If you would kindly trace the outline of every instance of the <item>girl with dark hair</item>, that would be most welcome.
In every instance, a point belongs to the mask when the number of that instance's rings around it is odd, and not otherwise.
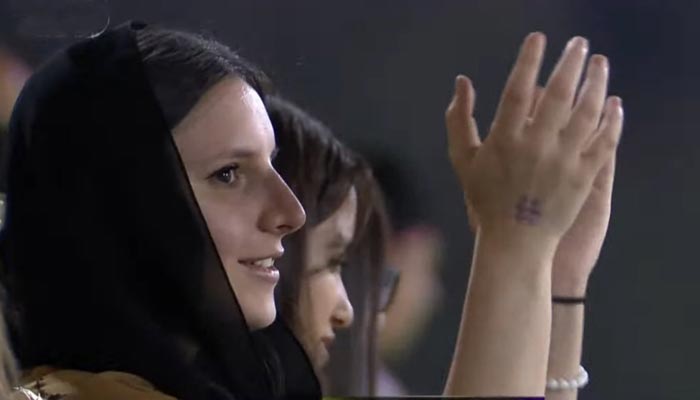
[[[280,274],[273,264],[283,253],[281,239],[304,224],[305,211],[270,163],[277,146],[261,95],[262,75],[223,45],[194,35],[131,23],[71,46],[54,57],[26,83],[13,113],[10,129],[6,219],[0,238],[3,277],[9,292],[7,308],[13,343],[22,368],[29,370],[24,379],[24,388],[53,399],[218,399],[275,398],[296,395],[319,397],[319,385],[301,346],[279,322],[274,337],[251,332],[271,325],[276,316],[273,293]]]
[[[381,196],[366,162],[335,138],[329,128],[291,103],[277,96],[268,96],[267,106],[280,150],[275,160],[275,166],[307,211],[307,224],[285,240],[288,253],[281,261],[284,272],[278,290],[278,302],[282,317],[288,322],[306,350],[322,381],[326,393],[349,395],[367,395],[372,393],[374,344],[379,284],[383,258],[386,220]]]
[[[450,157],[465,192],[466,205],[477,234],[474,259],[457,345],[444,394],[484,396],[540,396],[544,394],[549,352],[552,303],[562,296],[581,297],[576,290],[566,293],[562,291],[561,251],[568,250],[571,235],[581,236],[578,232],[591,202],[598,203],[600,181],[608,181],[622,125],[620,99],[606,99],[607,69],[605,57],[592,56],[581,94],[574,96],[586,57],[587,43],[579,37],[571,41],[537,102],[535,84],[544,47],[544,36],[537,34],[528,36],[509,80],[488,140],[480,143],[471,114],[475,96],[466,77],[457,78],[455,96],[447,112]],[[359,173],[351,157],[320,123],[286,102],[274,100],[268,106],[282,151],[276,165],[306,208],[310,226],[290,237],[296,258],[287,260],[296,273],[287,275],[289,282],[280,286],[282,315],[289,321],[319,371],[329,361],[327,348],[338,330],[348,327],[352,321],[353,304],[370,305],[366,320],[375,321],[380,251],[364,278],[367,290],[356,304],[348,299],[339,260],[373,243],[382,248],[383,240],[371,240],[362,244],[358,231],[379,232],[366,226],[367,216],[372,214],[373,200],[360,201],[354,186]],[[575,359],[576,350],[560,346],[561,321],[555,321],[549,373],[572,373],[557,358],[568,352],[562,359]],[[374,369],[341,357],[341,369],[347,377]],[[559,389],[573,389],[584,380],[571,376],[572,386],[546,384],[556,397]],[[335,393],[359,395],[374,394],[356,385]],[[360,328],[370,347],[374,343],[374,329]],[[362,276],[365,272],[348,267],[348,275]],[[597,231],[579,239],[598,241]],[[584,268],[566,276],[588,276]],[[368,355],[351,347],[351,354]],[[360,203],[370,205],[357,213]],[[364,359],[371,366],[372,357]]]

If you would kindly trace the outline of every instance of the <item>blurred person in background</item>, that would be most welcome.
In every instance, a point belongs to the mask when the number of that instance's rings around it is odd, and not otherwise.
[[[17,98],[24,84],[31,74],[31,68],[15,51],[7,39],[0,37],[0,176],[4,176],[3,170],[6,165],[6,161],[7,131],[11,113]],[[3,219],[1,216],[4,211],[4,197],[5,183],[3,179],[0,179],[0,215],[0,227]]]
[[[388,237],[386,264],[391,269],[385,279],[396,279],[396,286],[393,293],[388,293],[387,306],[380,316],[380,325],[378,341],[379,352],[382,360],[377,371],[377,395],[384,396],[406,395],[410,394],[400,380],[391,371],[386,363],[399,363],[407,358],[430,324],[436,310],[440,308],[444,291],[441,280],[442,254],[444,243],[442,234],[437,226],[429,222],[424,208],[425,199],[420,196],[418,186],[409,180],[411,174],[407,165],[399,162],[388,151],[380,152],[375,149],[369,149],[361,152],[367,155],[376,178],[386,201],[389,218],[390,231]]]
[[[12,49],[6,45],[0,45],[0,121],[3,130],[6,130],[14,104],[24,84],[31,74],[31,70],[28,64],[21,59]],[[0,37],[0,44],[2,42]]]
[[[1,170],[5,167],[5,155],[7,139],[7,131],[11,113],[17,98],[24,84],[31,74],[31,68],[14,49],[17,44],[13,42],[10,31],[6,29],[0,29],[0,171],[0,177],[5,175]],[[4,319],[0,313],[0,399],[23,400],[42,400],[39,396],[31,392],[18,387],[20,373],[11,348]],[[4,221],[5,201],[5,181],[0,178],[0,229]],[[3,289],[0,302],[4,303],[6,295]],[[0,273],[4,273],[1,267]]]

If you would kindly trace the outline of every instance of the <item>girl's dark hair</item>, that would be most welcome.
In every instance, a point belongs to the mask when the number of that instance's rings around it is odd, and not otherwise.
[[[339,351],[331,356],[331,363],[339,363],[338,376],[334,376],[334,368],[330,368],[330,375],[325,392],[332,394],[371,395],[373,390],[375,319],[380,270],[383,260],[387,224],[382,199],[369,167],[365,160],[340,142],[325,125],[288,101],[276,96],[268,96],[267,107],[275,132],[279,152],[274,162],[275,167],[299,199],[307,213],[307,223],[301,230],[289,236],[286,240],[287,253],[281,267],[284,271],[277,292],[278,307],[283,318],[293,325],[299,311],[297,307],[301,282],[306,261],[304,255],[309,230],[331,216],[342,204],[350,189],[354,187],[357,193],[358,209],[355,235],[347,251],[349,264],[343,271],[343,279],[355,311],[355,324],[345,335],[346,344],[338,343],[333,347]]]
[[[148,78],[170,130],[179,123],[210,88],[225,78],[230,77],[240,78],[251,87],[262,97],[271,85],[264,73],[248,61],[244,59],[220,42],[190,33],[149,26],[136,32],[136,40]]]

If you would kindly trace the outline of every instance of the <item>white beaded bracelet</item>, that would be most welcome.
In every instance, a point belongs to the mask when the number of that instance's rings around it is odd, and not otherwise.
[[[586,386],[589,381],[589,375],[587,371],[582,367],[584,366],[579,366],[579,370],[578,374],[575,378],[571,379],[559,379],[551,378],[547,380],[546,387],[547,390],[575,390],[580,389]]]

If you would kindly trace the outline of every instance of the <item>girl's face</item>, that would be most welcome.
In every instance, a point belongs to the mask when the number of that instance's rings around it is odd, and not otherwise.
[[[196,198],[227,274],[250,329],[260,329],[272,323],[276,315],[273,293],[280,274],[273,262],[283,254],[282,237],[302,227],[306,216],[299,202],[272,166],[271,159],[276,148],[273,130],[262,100],[254,90],[240,79],[228,78],[218,83],[207,92],[183,120],[173,130],[174,138]]]
[[[357,210],[357,196],[354,187],[349,192],[342,205],[327,219],[320,224],[310,229],[305,252],[307,263],[304,267],[304,274],[300,289],[298,314],[294,329],[316,369],[320,370],[328,363],[329,349],[335,338],[335,330],[349,327],[353,320],[353,308],[348,298],[341,276],[341,268],[345,262],[345,252],[354,235]]]

